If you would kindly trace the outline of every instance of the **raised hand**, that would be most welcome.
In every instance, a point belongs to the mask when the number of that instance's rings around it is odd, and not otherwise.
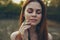
[[[19,30],[19,31],[23,36],[25,31],[25,30],[29,29],[31,26],[31,25],[30,21],[24,21],[21,26]]]

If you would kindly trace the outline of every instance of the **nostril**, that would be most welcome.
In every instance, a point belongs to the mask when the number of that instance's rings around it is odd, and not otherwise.
[[[36,17],[34,14],[32,17]]]

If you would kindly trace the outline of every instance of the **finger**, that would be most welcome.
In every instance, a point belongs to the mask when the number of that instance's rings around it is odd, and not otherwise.
[[[26,20],[25,23],[26,24],[30,24],[30,20]]]
[[[30,28],[31,26],[30,25],[26,25],[24,28],[25,30]]]

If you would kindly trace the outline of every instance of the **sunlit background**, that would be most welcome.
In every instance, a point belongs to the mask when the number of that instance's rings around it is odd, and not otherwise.
[[[20,4],[22,2],[20,1],[24,1],[24,2],[28,0],[1,0],[0,1],[0,3],[4,5],[5,4],[10,4],[8,3],[12,1],[13,3]],[[48,5],[50,4],[51,0],[41,0],[44,1],[45,5],[47,1]]]
[[[0,0],[0,4],[5,5],[7,5],[11,2],[16,4],[20,4],[21,2],[22,1],[24,2],[28,0],[1,0]],[[53,6],[57,7],[59,4],[58,5],[59,1],[59,0],[41,0],[45,2],[44,3],[48,6]]]
[[[12,0],[13,3],[20,4],[21,0]]]
[[[27,0],[0,0],[0,40],[10,40],[10,34],[14,31],[18,30],[19,26],[19,17],[21,12],[22,6],[24,2],[29,1]],[[52,34],[53,38],[53,40],[60,40],[60,0],[42,0],[46,6],[47,12],[46,11],[47,15],[47,20],[48,32]]]
[[[25,2],[26,0],[12,0],[13,3],[20,4],[21,2],[21,1]]]

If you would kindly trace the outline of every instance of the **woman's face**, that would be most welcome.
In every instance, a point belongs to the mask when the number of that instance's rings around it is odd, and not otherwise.
[[[37,2],[30,2],[26,7],[24,13],[25,20],[29,20],[32,26],[36,26],[41,20],[42,16],[42,9],[41,5]]]

